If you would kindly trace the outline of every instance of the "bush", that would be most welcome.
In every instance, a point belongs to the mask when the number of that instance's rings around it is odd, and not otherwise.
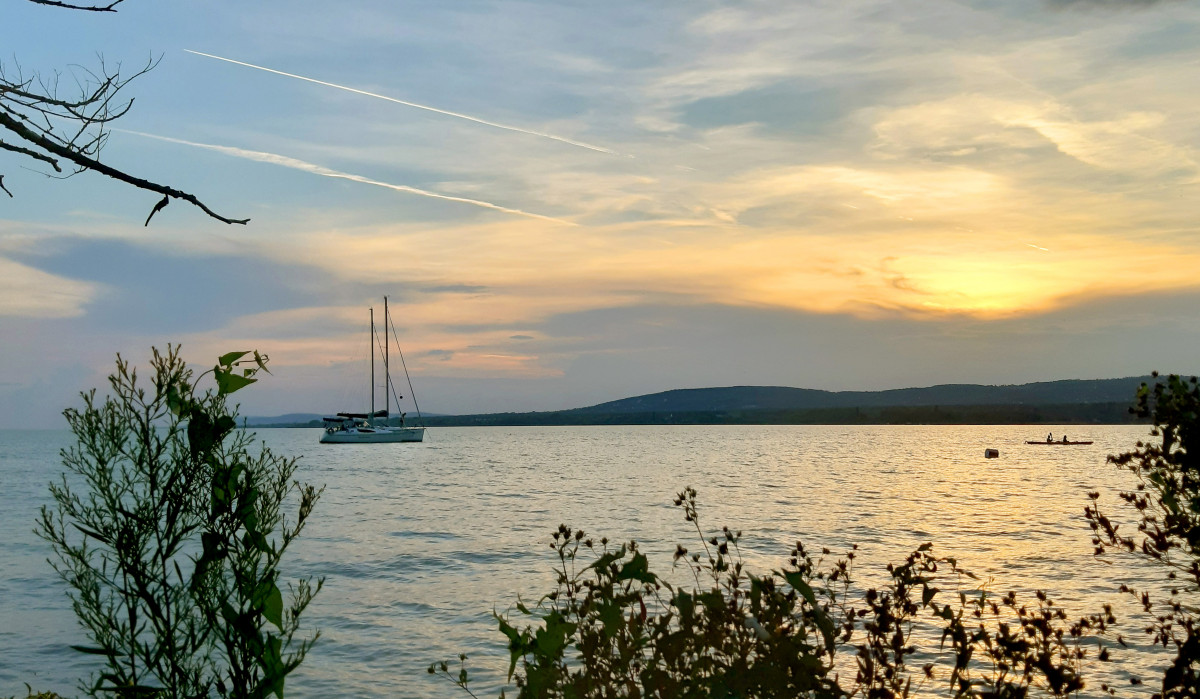
[[[292,588],[287,605],[278,584],[278,565],[289,543],[300,533],[321,491],[293,481],[296,460],[277,457],[266,449],[251,454],[252,436],[236,428],[235,411],[228,408],[228,395],[253,382],[268,360],[258,353],[238,352],[223,355],[212,371],[217,389],[201,392],[175,347],[162,354],[154,349],[150,385],[139,382],[136,370],[118,356],[116,372],[109,377],[110,395],[99,403],[95,390],[82,394],[84,408],[64,411],[77,443],[62,452],[63,464],[76,476],[50,485],[56,507],[43,507],[37,532],[53,546],[56,570],[68,585],[73,608],[91,643],[73,648],[103,658],[105,668],[80,688],[92,696],[206,697],[212,693],[241,699],[283,694],[284,678],[301,663],[316,637],[297,638],[300,615],[322,585],[303,578]],[[281,511],[291,497],[298,508],[293,522],[286,521]]]
[[[908,697],[921,685],[942,681],[952,696],[1025,697],[1033,688],[1054,696],[1069,696],[1085,686],[1079,670],[1093,640],[1113,620],[1109,611],[1069,622],[1065,613],[1041,592],[1032,610],[1011,594],[997,599],[979,587],[954,559],[934,555],[931,544],[923,544],[900,564],[887,566],[887,585],[861,590],[852,580],[854,549],[834,559],[826,549],[815,559],[800,542],[791,550],[785,568],[758,576],[746,570],[737,547],[742,533],[726,529],[708,536],[700,526],[695,490],[687,488],[675,501],[700,537],[697,553],[677,546],[674,563],[689,566],[694,587],[675,587],[654,573],[635,541],[615,547],[564,525],[552,537],[557,559],[557,587],[534,606],[515,605],[526,624],[496,616],[510,651],[509,681],[515,681],[519,697],[809,697],[827,699],[859,695],[874,698]],[[941,636],[942,673],[931,662],[915,669],[908,664],[917,650],[915,629]],[[448,663],[434,663],[429,670],[468,690],[469,678],[465,669],[451,676]],[[1108,655],[1096,644],[1101,660]]]
[[[1099,508],[1099,493],[1090,493],[1093,503],[1085,512],[1094,534],[1093,542],[1097,556],[1114,549],[1141,558],[1164,569],[1170,590],[1168,600],[1156,600],[1149,592],[1122,585],[1121,590],[1133,596],[1153,621],[1144,630],[1154,643],[1175,653],[1162,679],[1159,698],[1200,697],[1200,612],[1195,603],[1195,594],[1200,588],[1200,387],[1195,376],[1188,380],[1172,375],[1150,387],[1143,383],[1131,412],[1152,421],[1151,435],[1159,440],[1137,443],[1135,450],[1108,458],[1110,462],[1135,474],[1139,486],[1133,491],[1120,493],[1120,498],[1135,511],[1138,533],[1126,536]]]

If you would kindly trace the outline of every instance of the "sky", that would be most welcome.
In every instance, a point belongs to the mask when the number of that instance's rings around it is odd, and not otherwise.
[[[835,390],[872,390],[951,383],[1006,384],[1200,370],[1200,5],[1180,1],[1048,0],[765,2],[526,1],[125,1],[116,13],[85,13],[15,2],[5,6],[3,66],[69,81],[100,64],[155,68],[126,87],[133,109],[114,125],[102,161],[191,193],[224,216],[251,219],[247,226],[228,226],[177,200],[142,226],[158,197],[89,172],[64,180],[0,150],[0,173],[13,198],[0,196],[0,427],[57,427],[81,390],[103,386],[117,353],[145,365],[151,347],[176,343],[200,370],[226,351],[256,349],[269,355],[273,375],[237,396],[250,416],[363,409],[369,393],[367,311],[387,295],[401,351],[422,412],[465,413],[564,409],[669,389],[738,385],[780,385]]]

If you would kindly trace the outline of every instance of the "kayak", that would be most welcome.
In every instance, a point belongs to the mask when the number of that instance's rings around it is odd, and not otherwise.
[[[1026,444],[1033,445],[1089,445],[1093,444],[1093,441],[1052,441],[1039,440],[1035,441],[1026,441]]]

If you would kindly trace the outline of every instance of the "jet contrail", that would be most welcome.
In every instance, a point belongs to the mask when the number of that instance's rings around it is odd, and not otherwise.
[[[541,137],[599,152],[618,155],[617,151],[555,135],[489,121],[463,114],[398,99],[379,94],[298,75],[193,50],[183,49],[189,53],[231,63],[313,83],[372,97],[415,108],[462,119],[497,128]]]
[[[219,145],[201,143],[141,132],[118,129],[112,130],[163,141],[205,149],[241,158],[278,165],[323,176],[348,180],[432,198],[462,203],[516,215],[573,226],[579,225],[573,222],[511,208],[484,201],[442,194],[403,185],[397,185],[335,170],[286,156],[266,152]]]

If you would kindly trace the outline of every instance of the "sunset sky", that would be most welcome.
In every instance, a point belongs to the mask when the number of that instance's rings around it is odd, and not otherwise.
[[[117,351],[143,364],[152,345],[182,343],[186,357],[205,367],[221,352],[256,348],[270,355],[274,377],[239,395],[252,415],[361,409],[366,392],[367,309],[387,295],[422,411],[446,413],[552,410],[675,388],[754,384],[865,391],[946,383],[1005,383],[1200,371],[1200,4],[1120,0],[741,2],[412,1],[264,2],[126,0],[117,13],[83,13],[13,1],[4,8],[4,70],[65,74],[99,64],[161,62],[127,88],[134,108],[117,123],[101,159],[116,167],[193,193],[222,215],[252,218],[248,226],[228,226],[177,200],[142,227],[158,197],[88,172],[65,181],[47,179],[29,162],[0,151],[0,172],[14,199],[0,194],[0,427],[64,425],[58,414],[85,388],[101,385]]]

